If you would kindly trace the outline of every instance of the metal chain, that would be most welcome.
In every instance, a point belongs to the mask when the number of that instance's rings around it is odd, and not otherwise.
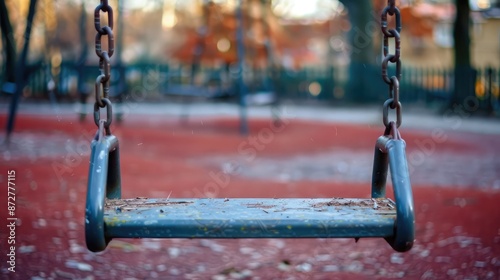
[[[383,35],[383,50],[384,58],[382,62],[382,77],[385,83],[389,84],[389,98],[384,102],[383,111],[383,122],[387,129],[398,128],[402,122],[402,106],[399,100],[399,82],[401,78],[401,43],[400,33],[402,29],[400,11],[395,4],[395,0],[388,0],[388,3],[382,12],[381,17],[381,28]],[[388,63],[396,63],[396,75],[389,78],[388,71]],[[396,109],[396,119],[395,126],[393,125],[394,121],[389,121],[389,109]],[[393,38],[395,45],[395,54],[389,54],[389,38]],[[388,29],[388,15],[395,17],[395,28]]]
[[[110,133],[110,125],[112,121],[112,102],[108,99],[109,94],[111,71],[111,66],[110,59],[114,52],[113,18],[113,8],[109,5],[108,0],[100,0],[100,4],[95,8],[94,15],[94,19],[95,29],[97,32],[95,39],[95,50],[96,54],[99,58],[99,69],[100,73],[95,82],[95,91],[94,120],[95,124],[99,127],[100,133],[102,136],[102,129],[105,129],[108,136]],[[107,13],[108,25],[101,27],[101,11]],[[101,43],[102,36],[107,36],[108,45],[108,49],[103,51]],[[100,119],[100,108],[106,108],[107,115],[105,121]]]

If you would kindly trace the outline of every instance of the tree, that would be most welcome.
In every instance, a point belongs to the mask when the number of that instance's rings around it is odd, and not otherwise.
[[[349,82],[348,89],[350,100],[358,102],[363,102],[368,100],[371,96],[370,91],[373,91],[372,80],[373,82],[373,67],[375,55],[373,45],[373,36],[371,28],[371,23],[373,23],[372,10],[372,0],[361,0],[357,1],[345,0],[340,0],[348,10],[350,23],[352,27],[348,37],[351,48],[349,76]]]
[[[4,74],[5,72],[5,82],[11,84],[15,84],[15,66],[16,50],[16,46],[12,26],[9,17],[8,9],[7,9],[5,1],[0,1],[0,28],[2,35],[3,49],[5,53],[4,57],[5,59]]]
[[[455,77],[454,82],[454,92],[450,107],[453,108],[458,105],[465,106],[472,108],[476,104],[464,104],[464,102],[475,100],[468,97],[474,97],[474,85],[475,75],[471,66],[470,43],[470,11],[469,0],[456,0],[456,18],[455,18],[453,34],[454,38],[454,73]]]
[[[21,54],[16,63],[15,67],[10,69],[10,71],[14,72],[15,78],[15,91],[11,102],[10,107],[9,117],[7,123],[7,141],[9,141],[10,135],[13,131],[15,122],[15,118],[17,110],[18,105],[25,85],[27,81],[26,68],[26,63],[29,49],[29,45],[32,26],[33,21],[35,16],[36,8],[36,4],[37,0],[31,0],[30,2],[27,19],[26,30],[24,36],[24,42]],[[11,34],[7,34],[8,36],[12,36]]]

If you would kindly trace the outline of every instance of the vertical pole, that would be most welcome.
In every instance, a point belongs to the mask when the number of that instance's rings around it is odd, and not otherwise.
[[[328,51],[327,55],[328,59],[327,68],[328,66],[327,77],[326,96],[323,94],[327,99],[327,100],[331,100],[334,101],[334,96],[333,94],[335,85],[334,76],[334,66],[333,62],[334,56],[334,51],[332,46],[330,42],[331,36],[332,38],[333,31],[335,27],[334,23],[334,19],[333,17],[329,20],[328,29],[329,27],[328,32],[327,41]]]
[[[243,75],[244,57],[245,52],[244,45],[243,15],[243,11],[242,8],[243,4],[243,0],[239,0],[237,12],[238,25],[237,30],[237,45],[238,65],[238,69],[239,73],[238,78],[239,91],[240,123],[240,133],[243,135],[248,135],[247,108],[245,97],[246,97],[246,87],[244,83]]]
[[[423,96],[423,90],[422,92],[423,87],[422,83],[423,77],[423,75],[420,67],[416,67],[418,68],[415,68],[415,75],[417,76],[416,85],[416,90],[417,94],[419,97],[419,101],[423,104],[425,104],[425,96]]]
[[[400,84],[400,87],[403,87],[405,93],[406,93],[406,91],[410,98],[408,99],[412,100],[412,102],[416,103],[417,101],[415,97],[415,95],[412,89],[414,87],[410,86],[412,85],[412,70],[414,70],[410,67],[406,67],[406,69],[404,73],[406,73],[407,74],[402,76],[404,81],[403,85],[401,86]],[[400,88],[400,92],[402,91]]]
[[[496,99],[494,107],[496,111],[500,106],[500,87],[500,68],[497,68],[496,71],[495,75],[496,77],[497,93],[495,97]]]
[[[430,75],[431,89],[433,93],[433,95],[438,95],[438,92],[436,82],[436,68],[431,68]]]
[[[485,110],[485,108],[486,94],[487,94],[484,82],[485,82],[482,78],[484,75],[483,71],[481,68],[477,68],[476,75],[472,81],[473,89],[474,96],[478,97],[477,99],[479,106],[479,110]],[[481,85],[483,86],[482,91],[482,97],[478,95],[478,88],[476,88],[476,85]]]
[[[270,2],[267,0],[261,0],[260,3],[261,11],[261,15],[260,20],[264,30],[265,41],[266,55],[266,71],[263,72],[264,89],[267,91],[269,90],[273,95],[273,100],[271,104],[271,115],[275,126],[279,127],[281,124],[279,113],[280,99],[280,90],[277,85],[277,68],[275,64],[273,44],[271,38],[271,29],[270,25],[271,23],[268,19],[269,14],[268,11],[269,6],[268,6]]]
[[[115,52],[116,56],[116,62],[120,67],[122,63],[123,38],[123,30],[124,26],[123,21],[123,1],[118,1],[117,5],[118,12],[117,19],[118,31],[117,29],[116,48]]]
[[[124,29],[123,14],[123,9],[124,1],[117,1],[118,9],[117,21],[118,25],[117,35],[116,42],[116,64],[118,69],[119,77],[118,84],[117,101],[116,105],[119,105],[115,109],[116,115],[117,122],[121,122],[123,118],[123,114],[122,105],[127,86],[126,81],[126,73],[122,58],[123,48],[123,33]]]
[[[425,67],[425,81],[426,99],[426,105],[429,106],[430,102],[432,99],[433,92],[432,91],[432,87],[430,73],[430,69],[429,67]]]
[[[29,47],[30,38],[32,26],[36,10],[36,0],[31,0],[30,2],[25,33],[25,39],[21,56],[17,62],[16,69],[15,79],[16,83],[16,90],[11,102],[9,110],[9,115],[7,123],[7,141],[9,140],[10,136],[13,131],[15,123],[15,119],[21,95],[25,85],[26,81],[25,72],[25,68]]]
[[[85,8],[85,2],[86,1],[82,0],[81,5],[81,10],[79,26],[80,43],[81,45],[80,56],[77,62],[77,67],[78,77],[77,88],[79,96],[80,106],[80,121],[84,120],[86,115],[85,108],[86,103],[89,93],[85,83],[85,69],[84,69],[88,51],[88,45],[86,41],[86,34],[87,16]]]
[[[485,80],[487,81],[487,92],[488,96],[487,100],[487,113],[491,115],[492,115],[494,111],[493,104],[493,70],[491,66],[488,66],[487,70],[486,71],[486,76]]]

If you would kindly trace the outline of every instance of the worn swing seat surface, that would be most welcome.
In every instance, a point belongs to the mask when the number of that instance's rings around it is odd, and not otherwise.
[[[86,209],[86,237],[87,247],[93,252],[102,251],[113,238],[352,238],[375,237],[385,238],[396,251],[407,251],[412,247],[414,236],[414,224],[413,201],[404,148],[405,144],[403,140],[382,136],[378,139],[375,150],[375,161],[373,172],[371,198],[364,199],[328,198],[240,198],[218,199],[203,198],[193,199],[157,199],[143,198],[121,199],[121,192],[118,140],[114,135],[98,135],[92,143]],[[389,166],[391,170],[395,202],[385,197],[385,187]]]
[[[294,238],[369,237],[389,237],[393,235],[396,218],[396,206],[390,199],[345,199],[341,198],[329,199],[274,199],[270,198],[204,199],[154,199],[136,198],[134,199],[112,199],[106,201],[104,211],[104,226],[109,236],[127,238],[141,237],[156,238]]]

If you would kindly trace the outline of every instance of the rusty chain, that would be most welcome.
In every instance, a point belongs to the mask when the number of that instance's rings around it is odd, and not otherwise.
[[[389,107],[396,110],[396,127],[400,126],[402,122],[401,105],[399,101],[399,81],[401,78],[401,46],[400,32],[402,30],[400,10],[395,6],[395,0],[388,0],[388,4],[383,10],[381,16],[381,28],[383,35],[383,48],[384,58],[382,62],[382,77],[385,83],[389,84],[389,98],[384,102],[383,111],[383,122],[387,129],[393,126],[389,120]],[[94,120],[97,126],[99,126],[100,120],[99,108],[109,107],[107,111],[108,116],[103,125],[109,135],[109,128],[113,117],[109,115],[112,111],[112,104],[108,98],[109,94],[109,85],[111,73],[111,68],[110,59],[114,52],[113,17],[113,10],[107,0],[101,0],[99,5],[95,8],[94,17],[95,28],[97,32],[95,39],[95,48],[96,54],[99,58],[99,65],[100,75],[96,78],[95,88],[96,100],[94,108]],[[396,75],[389,78],[388,71],[388,63],[396,63]],[[108,51],[102,51],[101,40],[102,36],[108,36]],[[395,54],[389,54],[389,38],[394,38],[395,44]],[[101,11],[107,13],[108,25],[101,27]],[[388,15],[395,16],[395,28],[388,29]]]
[[[110,133],[110,125],[112,121],[112,104],[109,98],[109,94],[111,71],[111,66],[110,59],[114,52],[113,18],[113,8],[109,5],[108,0],[100,0],[100,4],[95,8],[94,15],[94,20],[95,30],[97,31],[95,39],[95,50],[96,54],[99,58],[99,71],[100,73],[96,79],[95,86],[95,98],[96,98],[94,106],[94,122],[99,128],[99,133],[102,134],[104,128],[108,136]],[[101,12],[106,13],[107,15],[108,25],[104,26],[101,26]],[[103,36],[107,36],[108,48],[107,50],[102,50],[101,40]],[[100,115],[100,108],[106,108],[107,115],[105,120],[101,120]]]
[[[401,40],[400,33],[402,29],[400,11],[395,4],[395,0],[388,0],[388,4],[383,10],[381,14],[381,28],[383,35],[383,50],[384,58],[382,62],[382,77],[385,83],[389,85],[389,98],[384,102],[383,111],[383,122],[385,126],[389,130],[393,128],[397,129],[402,124],[402,107],[399,96],[399,82],[401,78],[401,70],[402,66],[400,55],[401,57]],[[396,63],[396,72],[394,76],[389,77],[388,72],[388,67],[389,63]],[[395,126],[393,121],[389,121],[389,108],[395,110],[396,110],[396,119]],[[394,39],[395,51],[394,55],[389,53],[389,40],[390,38]],[[395,17],[395,28],[388,28],[388,15]]]

